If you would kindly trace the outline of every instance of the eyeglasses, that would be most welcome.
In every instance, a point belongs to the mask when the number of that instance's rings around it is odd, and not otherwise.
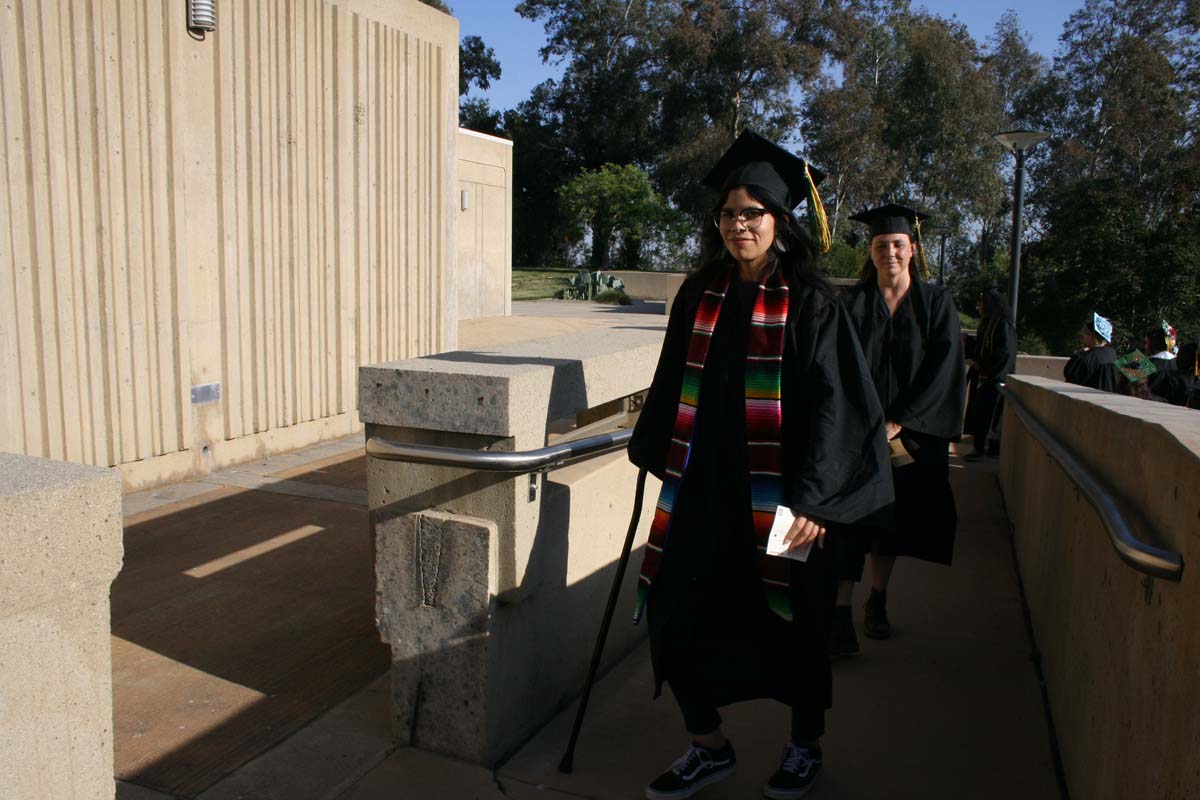
[[[712,214],[712,220],[717,229],[725,229],[733,226],[735,220],[741,221],[747,229],[756,229],[761,225],[763,217],[769,212],[764,208],[758,207],[748,207],[735,212],[731,209],[722,209]]]

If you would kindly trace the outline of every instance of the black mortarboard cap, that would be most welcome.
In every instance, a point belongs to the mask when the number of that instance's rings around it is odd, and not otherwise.
[[[928,214],[893,203],[887,204],[852,215],[849,219],[869,225],[871,239],[878,235],[900,233],[907,234],[911,237],[919,238],[919,222],[929,218]]]
[[[785,208],[793,209],[809,197],[809,179],[814,187],[825,177],[824,173],[804,160],[747,128],[721,157],[703,180],[704,185],[720,193],[738,186],[754,186],[765,190]]]

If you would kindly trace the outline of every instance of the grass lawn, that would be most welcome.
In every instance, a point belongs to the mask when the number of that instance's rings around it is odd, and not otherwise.
[[[577,270],[516,269],[512,270],[512,297],[513,301],[522,300],[532,300],[553,298],[555,291],[566,285],[567,279],[576,274]]]

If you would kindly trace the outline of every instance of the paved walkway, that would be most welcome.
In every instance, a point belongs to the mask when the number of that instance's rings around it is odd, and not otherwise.
[[[825,741],[826,769],[808,797],[870,800],[876,798],[1059,798],[1051,742],[1026,627],[994,464],[966,465],[955,459],[951,470],[961,518],[955,565],[950,569],[905,560],[897,568],[889,605],[895,632],[892,641],[863,641],[862,655],[835,663],[835,704]],[[571,776],[556,772],[574,711],[569,707],[495,772],[390,742],[385,678],[378,679],[269,750],[202,791],[173,794],[153,791],[126,781],[118,784],[117,800],[166,800],[177,797],[223,800],[391,800],[414,798],[585,798],[630,800],[640,797],[644,784],[680,754],[685,744],[676,710],[668,695],[653,703],[645,644],[614,668],[596,687]],[[143,514],[180,502],[202,502],[200,495],[230,486],[307,498],[313,492],[334,492],[324,502],[360,502],[359,485],[311,487],[306,464],[335,462],[362,447],[360,438],[349,439],[128,499],[127,514]],[[726,709],[726,730],[738,750],[738,774],[696,796],[703,800],[759,797],[762,780],[775,768],[787,721],[784,709],[762,700]],[[615,313],[589,309],[586,317],[554,316],[562,304],[515,303],[516,322],[483,321],[463,328],[463,349],[502,335],[523,338],[589,328],[593,316]],[[606,324],[663,325],[664,317],[624,312]]]
[[[965,466],[955,460],[952,476],[961,513],[961,530],[953,568],[902,561],[890,596],[895,638],[883,643],[863,639],[863,654],[835,663],[835,705],[825,743],[827,766],[811,798],[1058,798],[1051,744],[1027,634],[994,467]],[[196,796],[205,800],[390,800],[401,798],[592,798],[610,800],[639,798],[644,782],[676,757],[685,743],[669,696],[652,703],[647,654],[643,645],[599,682],[577,752],[575,773],[561,776],[556,769],[574,711],[568,708],[496,772],[413,749],[392,747],[388,733],[386,679],[380,679],[271,750]],[[782,708],[764,700],[727,709],[726,730],[739,751],[739,771],[733,778],[698,795],[704,800],[757,797],[759,784],[774,768],[787,720]],[[121,783],[117,800],[165,800],[176,796]],[[357,440],[344,440],[333,448],[358,447]]]

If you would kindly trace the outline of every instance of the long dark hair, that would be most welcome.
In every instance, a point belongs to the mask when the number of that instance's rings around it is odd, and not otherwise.
[[[995,288],[988,288],[981,293],[982,313],[982,319],[1003,319],[1012,320],[1012,312],[1003,294]]]
[[[803,285],[812,287],[832,297],[835,291],[818,269],[819,252],[812,235],[796,217],[768,192],[752,185],[741,186],[754,200],[762,204],[775,220],[775,239],[768,252],[769,263],[766,272],[778,270],[789,286]],[[729,194],[735,187],[731,187],[722,194],[711,214],[706,216],[701,235],[701,262],[696,274],[708,283],[716,277],[736,268],[736,263],[727,248],[719,230],[711,221],[712,215],[720,210]]]
[[[877,279],[877,270],[869,252],[860,273],[857,286],[867,286],[874,285]],[[917,264],[917,249],[921,246],[913,236],[909,235],[912,252],[908,267],[909,276],[913,282],[920,280],[920,274]],[[870,240],[867,247],[870,252]]]

